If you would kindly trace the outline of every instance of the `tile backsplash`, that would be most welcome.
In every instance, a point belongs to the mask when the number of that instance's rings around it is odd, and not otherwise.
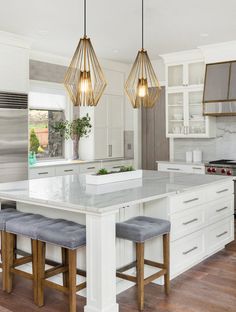
[[[208,139],[174,139],[174,160],[185,160],[186,151],[193,150],[197,148],[203,151],[203,161],[213,160],[220,159],[236,159],[236,115],[231,117],[216,117],[216,125],[217,129],[216,138]]]

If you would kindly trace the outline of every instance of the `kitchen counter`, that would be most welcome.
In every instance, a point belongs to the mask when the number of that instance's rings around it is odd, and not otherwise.
[[[117,161],[127,160],[131,160],[131,158],[113,158],[111,159],[105,159],[87,160],[65,160],[53,160],[43,161],[39,161],[35,164],[34,165],[30,165],[30,169],[37,168],[55,166],[74,165],[94,163],[100,162],[98,163]]]
[[[181,160],[171,160],[161,161],[157,160],[156,163],[162,163],[166,164],[165,163],[173,164],[190,165],[196,165],[203,166],[206,164],[203,162],[188,162]]]
[[[53,218],[62,218],[86,225],[87,244],[85,248],[80,249],[77,266],[82,269],[86,269],[87,275],[86,279],[87,287],[86,293],[87,303],[84,312],[119,312],[119,307],[116,301],[116,295],[134,284],[116,279],[116,267],[121,267],[135,260],[135,256],[131,244],[115,238],[115,232],[116,222],[122,222],[127,219],[135,216],[142,215],[170,220],[171,224],[170,265],[170,273],[171,279],[220,250],[234,238],[233,194],[233,183],[230,177],[176,173],[169,173],[154,171],[144,171],[142,179],[128,181],[99,186],[85,185],[85,175],[70,175],[0,184],[0,199],[15,200],[19,211],[38,213]],[[162,239],[159,237],[145,243],[145,255],[151,260],[162,263]],[[52,246],[48,246],[47,256],[53,260],[60,261],[61,253]],[[30,243],[27,239],[18,238],[18,248],[29,251]],[[151,274],[150,268],[145,268],[145,274]],[[155,283],[162,283],[158,279]]]
[[[143,171],[143,179],[139,181],[141,184],[137,187],[134,182],[137,180],[124,181],[126,182],[113,183],[115,190],[111,189],[109,193],[97,194],[93,194],[100,188],[95,185],[92,193],[93,185],[86,185],[84,175],[71,175],[23,181],[12,183],[0,184],[0,198],[54,206],[66,210],[71,210],[101,213],[117,209],[124,206],[154,200],[183,192],[193,190],[200,187],[205,187],[213,184],[231,180],[231,178],[219,176],[182,174],[176,173],[169,173],[150,171]],[[104,185],[101,185],[100,189],[104,189]]]

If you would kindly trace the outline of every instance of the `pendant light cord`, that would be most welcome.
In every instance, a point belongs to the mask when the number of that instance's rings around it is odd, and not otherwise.
[[[142,49],[144,49],[144,0],[142,0]]]
[[[84,37],[86,37],[86,8],[87,10],[86,5],[86,0],[84,0]]]

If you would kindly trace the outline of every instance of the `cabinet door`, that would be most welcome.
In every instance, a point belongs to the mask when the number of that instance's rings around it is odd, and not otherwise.
[[[204,62],[198,62],[194,63],[189,63],[188,66],[188,85],[190,86],[197,85],[201,85],[205,82],[204,81],[205,65]]]
[[[108,157],[114,157],[112,158],[119,157],[123,157],[124,153],[123,152],[124,146],[123,148],[124,142],[123,138],[124,136],[123,129],[119,128],[109,128],[108,131]]]
[[[188,134],[195,134],[193,135],[201,134],[201,135],[206,133],[206,126],[205,117],[203,116],[202,107],[202,89],[198,90],[190,90],[187,94],[188,114],[187,119],[188,117],[188,126],[189,126],[188,130]]]
[[[95,135],[94,136],[95,154],[95,159],[100,159],[107,158],[108,156],[108,137],[107,128],[105,127],[101,128],[95,128],[94,131]]]
[[[220,63],[216,64],[208,64],[206,68],[205,88],[204,93],[204,101],[221,101],[227,100],[228,96],[228,85],[229,79],[230,63]]]
[[[124,102],[124,97],[122,96],[117,96],[109,95],[108,98],[107,103],[107,107],[108,115],[107,113],[108,122],[108,127],[117,128],[123,128],[124,120],[123,112]]]
[[[168,66],[168,87],[179,87],[184,85],[184,65],[182,64],[178,65],[174,65]]]
[[[124,93],[124,82],[125,76],[124,78],[124,73],[118,71],[110,70],[104,70],[105,75],[107,82],[107,86],[105,90],[105,94],[114,95],[123,95]]]
[[[175,134],[176,136],[180,135],[184,135],[184,125],[185,127],[184,121],[185,117],[184,102],[185,95],[184,92],[168,92],[167,97],[167,134]]]
[[[95,107],[94,114],[94,127],[107,127],[108,123],[108,97],[107,95],[103,95],[100,100],[98,105]]]

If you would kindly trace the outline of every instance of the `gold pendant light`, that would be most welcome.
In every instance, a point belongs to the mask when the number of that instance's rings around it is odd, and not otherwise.
[[[142,106],[148,108],[153,107],[157,101],[160,95],[160,91],[161,89],[150,60],[146,50],[144,48],[144,9],[143,0],[142,1],[142,49],[139,51],[132,68],[126,83],[125,86],[125,90],[134,108],[139,108]]]
[[[84,37],[80,39],[79,43],[73,57],[65,76],[64,84],[74,105],[77,106],[85,105],[90,106],[96,106],[98,102],[102,95],[107,83],[101,67],[99,63],[92,45],[90,38],[87,38],[86,31],[86,0],[84,0]]]

